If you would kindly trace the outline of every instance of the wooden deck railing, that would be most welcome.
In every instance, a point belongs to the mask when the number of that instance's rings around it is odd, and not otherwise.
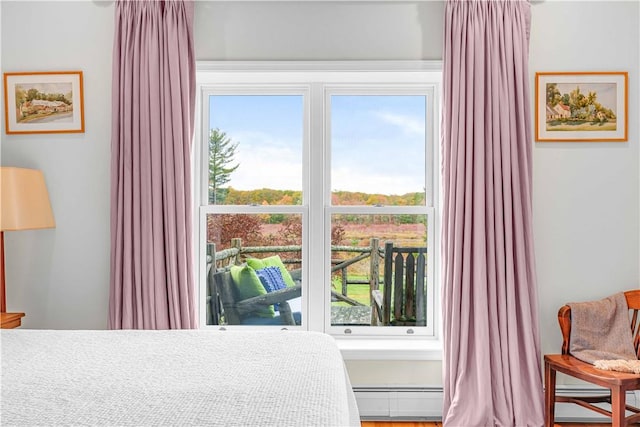
[[[396,247],[389,241],[382,248],[378,238],[371,238],[369,246],[331,246],[331,253],[350,253],[355,255],[345,260],[332,257],[331,273],[340,272],[341,282],[341,290],[333,292],[333,300],[344,301],[352,305],[362,305],[348,296],[348,286],[352,284],[369,284],[370,306],[374,305],[373,294],[383,285],[384,305],[382,325],[424,325],[426,301],[426,247]],[[301,253],[302,247],[297,245],[277,246],[243,247],[241,238],[233,238],[229,248],[217,251],[213,243],[208,244],[208,255],[215,260],[216,269],[219,270],[229,266],[242,264],[249,255],[281,253]],[[365,280],[361,279],[349,278],[348,268],[367,259],[369,260],[369,278]],[[301,266],[302,262],[301,258],[283,257],[283,263],[295,266]],[[383,259],[384,275],[380,274],[380,259]],[[387,282],[393,286],[384,286]]]
[[[384,249],[379,246],[379,239],[371,238],[369,246],[331,246],[331,253],[353,253],[358,254],[353,257],[345,260],[332,258],[332,273],[341,272],[341,291],[344,296],[348,296],[348,285],[355,284],[369,284],[372,290],[379,289],[380,279],[379,269],[380,259],[384,257]],[[241,239],[233,238],[229,248],[215,252],[215,245],[210,242],[208,255],[215,253],[216,268],[220,269],[232,265],[239,265],[246,260],[247,255],[278,253],[300,253],[302,249],[301,245],[278,246],[263,246],[255,247],[249,246],[243,247]],[[369,280],[348,279],[348,268],[357,263],[366,259],[370,259]],[[302,260],[298,258],[285,257],[283,263],[300,267]]]

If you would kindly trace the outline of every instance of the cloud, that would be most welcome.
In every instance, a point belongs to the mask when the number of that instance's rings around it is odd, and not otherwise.
[[[386,112],[375,112],[373,114],[385,122],[399,127],[405,134],[424,137],[425,133],[425,124],[424,119],[409,116]]]
[[[268,134],[254,131],[234,132],[232,140],[239,143],[232,163],[241,165],[232,174],[228,185],[238,190],[252,190],[262,188],[268,188],[282,190],[302,190],[302,143],[275,137]],[[406,158],[398,164],[388,164],[394,157],[386,158],[384,166],[370,158],[372,152],[360,149],[358,158],[352,157],[353,153],[344,156],[343,161],[334,160],[331,178],[331,189],[376,194],[402,194],[422,191],[424,187],[424,175],[420,173],[412,173],[411,162],[407,163]]]
[[[256,132],[238,132],[234,134],[233,140],[239,142],[233,164],[239,164],[238,169],[232,173],[229,185],[238,190],[252,190],[262,188],[267,188],[283,190],[302,190],[302,151],[301,143],[299,152],[292,148],[295,144],[272,137],[264,133]]]

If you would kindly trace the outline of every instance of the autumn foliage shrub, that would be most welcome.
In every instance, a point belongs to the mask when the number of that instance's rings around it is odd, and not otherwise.
[[[240,238],[243,246],[281,246],[300,245],[302,240],[302,224],[299,216],[295,215],[286,216],[279,225],[278,231],[269,233],[264,231],[265,220],[258,215],[244,214],[217,214],[208,216],[208,228],[207,237],[208,241],[216,244],[217,250],[229,248],[233,238]],[[340,224],[335,224],[331,231],[331,241],[334,246],[342,243],[345,235],[345,228]]]

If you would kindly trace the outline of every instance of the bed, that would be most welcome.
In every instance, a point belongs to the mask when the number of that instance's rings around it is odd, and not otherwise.
[[[169,331],[66,331],[14,329],[2,331],[0,337],[2,360],[1,425],[100,425],[134,426],[149,425],[260,426],[359,426],[360,422],[353,392],[339,351],[332,337],[321,333],[294,331],[214,331],[192,330]]]

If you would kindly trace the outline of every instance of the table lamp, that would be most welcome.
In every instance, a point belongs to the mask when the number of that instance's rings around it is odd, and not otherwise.
[[[43,174],[39,170],[10,167],[0,167],[0,281],[0,312],[6,313],[5,280],[4,243],[4,231],[10,231],[25,230],[47,228],[55,228],[55,223]]]

